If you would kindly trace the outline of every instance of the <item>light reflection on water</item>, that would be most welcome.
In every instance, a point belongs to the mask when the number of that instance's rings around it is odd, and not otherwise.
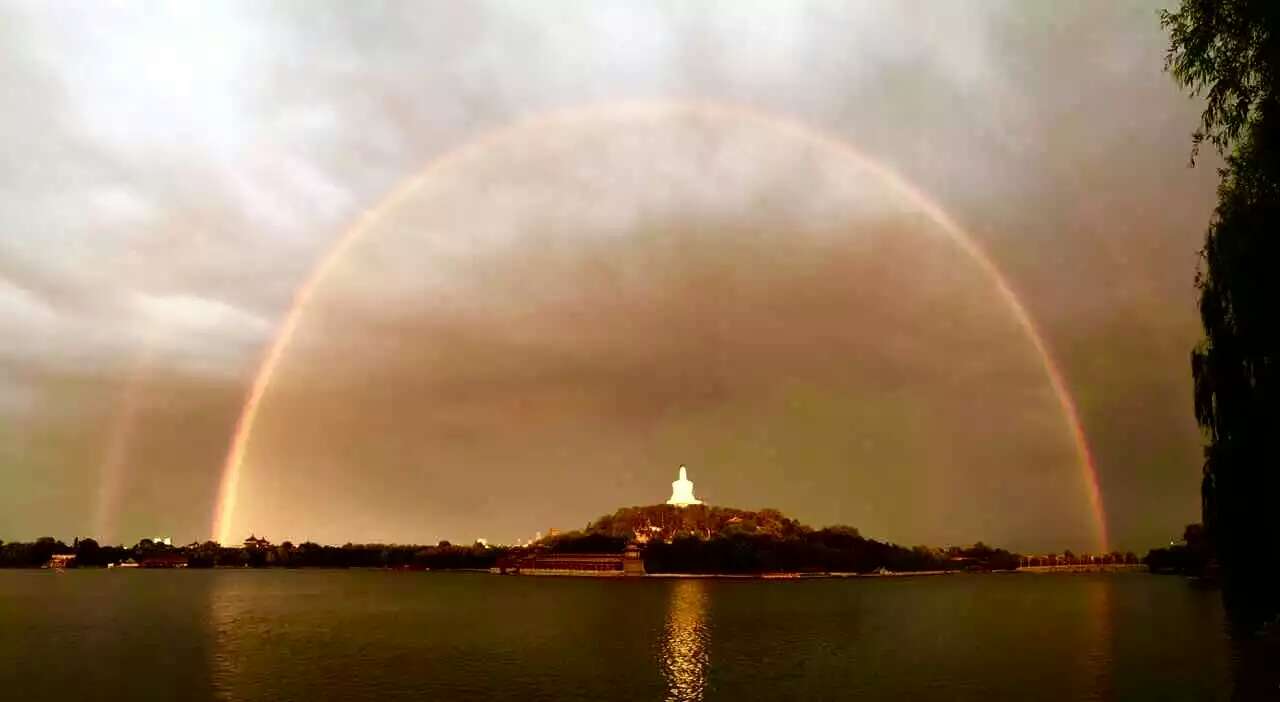
[[[210,666],[212,674],[212,697],[217,700],[237,699],[235,683],[243,677],[242,664],[245,660],[237,641],[237,630],[244,625],[247,605],[243,598],[238,596],[233,586],[235,581],[226,574],[218,573],[209,592],[209,621],[212,644]]]
[[[467,574],[240,570],[211,572],[100,574],[108,586],[91,583],[82,588],[95,607],[72,608],[77,633],[87,643],[149,655],[156,647],[145,635],[160,610],[174,612],[164,643],[191,654],[175,661],[168,679],[184,681],[182,698],[239,701],[330,699],[663,699],[667,700],[860,698],[965,701],[1023,698],[1028,689],[1042,702],[1144,699],[1183,700],[1227,699],[1234,661],[1236,680],[1268,679],[1267,695],[1276,691],[1275,653],[1246,651],[1228,660],[1216,592],[1193,591],[1180,579],[1149,576],[986,576],[884,580],[731,583],[700,578],[619,582],[568,578],[506,578]],[[118,616],[102,622],[90,614],[106,600],[149,624],[131,632]],[[93,685],[125,690],[103,667]],[[198,647],[185,620],[199,621]],[[25,625],[10,608],[8,626]],[[47,616],[31,622],[54,632]],[[5,600],[0,596],[0,625],[6,624]],[[64,601],[78,591],[57,593]],[[153,675],[147,684],[164,687]]]
[[[1111,680],[1111,668],[1114,654],[1113,647],[1114,634],[1113,630],[1112,593],[1113,582],[1110,578],[1102,577],[1086,581],[1086,604],[1085,621],[1088,628],[1089,639],[1087,652],[1085,658],[1085,668],[1092,682],[1092,692],[1089,700],[1106,700],[1114,698]]]
[[[709,631],[706,619],[707,600],[706,583],[700,579],[684,579],[674,583],[671,589],[661,648],[661,667],[667,686],[666,701],[681,702],[702,700],[705,692],[709,659]]]

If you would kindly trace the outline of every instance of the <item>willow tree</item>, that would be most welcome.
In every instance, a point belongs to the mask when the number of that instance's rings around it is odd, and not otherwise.
[[[1191,354],[1195,415],[1205,436],[1202,500],[1205,525],[1222,567],[1224,599],[1236,630],[1250,632],[1280,613],[1280,392],[1277,386],[1277,364],[1280,353],[1280,100],[1280,3],[1275,0],[1184,0],[1177,11],[1162,13],[1162,25],[1171,33],[1166,68],[1191,94],[1204,96],[1206,106],[1193,137],[1192,162],[1206,141],[1224,156],[1217,206],[1209,225],[1196,278],[1204,337]]]

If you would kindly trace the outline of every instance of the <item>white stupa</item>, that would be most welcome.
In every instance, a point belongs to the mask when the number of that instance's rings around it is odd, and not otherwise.
[[[683,507],[694,505],[702,504],[702,501],[697,499],[694,495],[693,488],[693,482],[688,480],[686,467],[681,465],[679,471],[679,476],[677,480],[672,482],[672,495],[667,504]]]

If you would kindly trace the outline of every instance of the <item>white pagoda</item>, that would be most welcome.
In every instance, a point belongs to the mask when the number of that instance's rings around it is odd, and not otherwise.
[[[702,501],[697,499],[694,495],[693,488],[693,482],[687,478],[687,471],[685,466],[681,465],[679,469],[679,475],[677,480],[672,482],[672,494],[666,503],[679,507],[683,507],[702,504]]]

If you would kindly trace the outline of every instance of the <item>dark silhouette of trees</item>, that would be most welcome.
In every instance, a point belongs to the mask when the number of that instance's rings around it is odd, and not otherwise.
[[[91,538],[76,539],[74,546],[76,558],[75,562],[77,566],[101,566],[107,563],[102,559],[103,551],[97,541]]]
[[[1193,156],[1206,139],[1225,155],[1247,139],[1276,101],[1277,33],[1280,11],[1271,0],[1183,0],[1177,11],[1161,11],[1161,21],[1171,39],[1165,67],[1177,81],[1196,95],[1204,95],[1206,102],[1200,125],[1193,134]]]
[[[908,548],[863,537],[855,527],[833,526],[814,530],[774,509],[750,510],[703,505],[680,508],[665,504],[623,508],[592,521],[583,532],[572,532],[543,540],[538,546],[553,551],[620,552],[630,540],[642,543],[646,568],[649,572],[746,574],[774,572],[871,572],[882,568],[897,572],[936,570],[1001,570],[1018,568],[1020,556],[979,543],[967,548],[956,547],[943,551],[921,546]]]
[[[1168,547],[1152,549],[1143,560],[1152,573],[1174,574],[1200,577],[1208,574],[1213,560],[1212,546],[1206,536],[1204,527],[1200,524],[1189,524],[1184,530],[1181,544],[1172,544]]]
[[[1280,261],[1280,93],[1280,4],[1272,0],[1184,0],[1178,10],[1161,14],[1171,39],[1165,68],[1191,93],[1206,97],[1206,106],[1193,139],[1192,161],[1204,140],[1214,145],[1226,159],[1218,191],[1218,204],[1207,232],[1196,282],[1200,295],[1199,308],[1205,336],[1191,354],[1195,414],[1206,438],[1202,490],[1205,531],[1222,566],[1224,603],[1236,633],[1253,632],[1280,612],[1280,526],[1274,504],[1280,493],[1280,447],[1273,436],[1280,427],[1280,400],[1277,396],[1276,378],[1280,348],[1280,320],[1277,315],[1280,286],[1276,268]]]
[[[454,546],[444,542],[434,546],[372,544],[347,544],[343,546],[323,546],[310,541],[296,546],[289,542],[263,548],[225,547],[213,541],[174,547],[144,539],[134,546],[101,546],[93,538],[76,539],[71,547],[51,537],[43,537],[35,542],[0,542],[0,568],[39,568],[47,563],[53,554],[76,554],[75,567],[102,567],[131,560],[145,567],[171,567],[182,565],[193,568],[234,567],[287,567],[434,569],[489,569],[508,549],[477,544],[470,546]]]
[[[46,563],[55,553],[59,554],[71,552],[69,548],[62,542],[46,536],[38,538],[31,548],[30,555],[30,560],[32,565],[40,565]]]
[[[220,565],[219,561],[222,549],[220,545],[212,541],[207,541],[202,543],[193,544],[186,547],[189,567],[198,568],[209,568]]]
[[[1199,523],[1187,525],[1184,529],[1182,540],[1190,552],[1196,555],[1197,558],[1207,564],[1211,557],[1211,547],[1208,541],[1203,525]]]
[[[551,552],[570,553],[621,553],[629,541],[627,538],[598,532],[575,532],[556,535],[543,540],[542,544]]]
[[[894,572],[908,572],[954,570],[1009,570],[1018,568],[1020,557],[1007,551],[979,544],[966,548],[957,547],[945,551],[919,547],[911,548],[864,538],[848,527],[837,527],[828,529],[810,530],[802,534],[785,537],[731,530],[708,539],[689,534],[680,536],[669,542],[648,542],[643,551],[647,571],[653,572],[749,574],[775,572],[811,573],[871,573],[882,568]]]
[[[620,553],[641,534],[646,567],[650,572],[747,574],[777,572],[810,573],[843,572],[869,573],[883,568],[897,573],[934,570],[1010,570],[1019,567],[1021,556],[980,543],[968,547],[932,548],[921,546],[910,548],[863,537],[855,528],[840,525],[815,530],[774,510],[753,511],[703,506],[681,509],[666,505],[625,508],[592,522],[586,529],[545,538],[531,548],[557,553]],[[91,538],[77,539],[71,547],[49,536],[32,543],[0,543],[0,567],[37,568],[46,564],[54,553],[77,554],[77,567],[107,566],[132,560],[143,567],[185,567],[194,568],[233,567],[440,569],[488,570],[516,549],[477,543],[465,547],[442,541],[433,546],[386,544],[321,545],[313,542],[224,546],[212,541],[175,547],[144,539],[134,546],[101,546]]]

